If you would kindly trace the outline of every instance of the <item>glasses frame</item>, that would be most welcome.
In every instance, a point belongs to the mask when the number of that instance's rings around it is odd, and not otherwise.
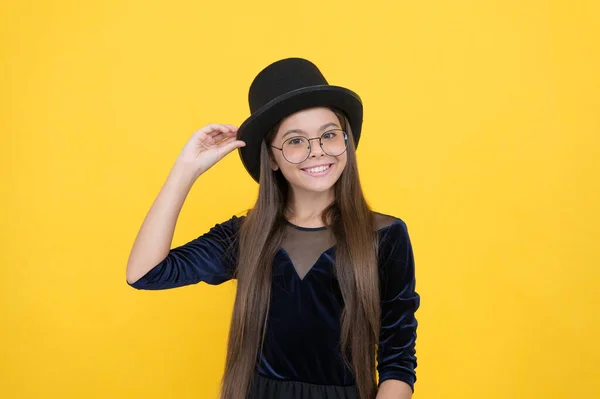
[[[348,136],[347,132],[342,129],[330,129],[321,134],[319,137],[307,138],[303,136],[297,136],[291,137],[285,140],[284,143],[295,138],[300,138],[304,139],[308,141],[308,149],[306,157],[302,161],[298,162],[292,162],[287,159],[283,150],[283,145],[281,148],[276,146],[270,145],[271,147],[281,151],[284,158],[288,162],[292,164],[299,164],[305,161],[309,158],[312,151],[311,140],[319,140],[319,145],[322,151],[326,154],[330,156],[336,157],[342,155],[347,151],[348,141]],[[324,150],[323,146],[322,137],[326,134],[333,132],[342,132],[344,136],[344,140],[345,146],[344,150],[340,154],[334,155],[330,154]]]

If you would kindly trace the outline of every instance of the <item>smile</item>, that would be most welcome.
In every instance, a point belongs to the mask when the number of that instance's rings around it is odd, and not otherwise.
[[[303,168],[302,170],[308,174],[312,176],[322,176],[327,174],[333,165],[334,164],[327,164],[325,165],[321,165],[309,168]]]

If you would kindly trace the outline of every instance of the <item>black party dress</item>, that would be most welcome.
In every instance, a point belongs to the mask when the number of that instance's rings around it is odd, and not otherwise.
[[[278,398],[334,398],[357,398],[354,375],[342,360],[340,346],[341,316],[343,301],[339,286],[333,272],[336,244],[329,228],[304,228],[287,223],[285,237],[274,258],[270,305],[263,351],[259,354],[249,398],[273,399]],[[377,369],[380,383],[389,379],[400,380],[410,385],[414,391],[416,361],[415,350],[417,323],[415,313],[420,303],[420,297],[415,290],[415,276],[413,252],[406,224],[401,219],[375,212],[374,217],[379,238],[379,260],[381,324],[377,353]],[[203,235],[181,246],[172,249],[166,258],[141,278],[130,285],[136,289],[153,290],[168,289],[203,282],[213,285],[220,284],[233,278],[237,255],[236,234],[245,217],[234,217],[216,225]]]

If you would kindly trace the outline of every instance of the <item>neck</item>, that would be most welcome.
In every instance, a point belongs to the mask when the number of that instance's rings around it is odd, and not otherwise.
[[[322,213],[335,199],[333,187],[327,191],[319,193],[299,190],[291,188],[289,194],[287,208],[287,216],[289,221],[294,224],[304,227],[319,227],[323,226],[322,217]]]

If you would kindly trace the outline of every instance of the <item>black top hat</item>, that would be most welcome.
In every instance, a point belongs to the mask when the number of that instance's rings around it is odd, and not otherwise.
[[[255,181],[259,182],[260,172],[260,152],[261,142],[272,127],[285,117],[300,110],[312,107],[330,107],[341,111],[348,117],[356,147],[360,138],[363,116],[363,109],[360,97],[352,91],[342,87],[330,85],[317,67],[310,61],[300,58],[287,58],[273,63],[262,70],[254,79],[249,90],[249,103],[251,115],[242,124],[238,130],[237,139],[245,141],[246,146],[238,149],[243,165]]]

